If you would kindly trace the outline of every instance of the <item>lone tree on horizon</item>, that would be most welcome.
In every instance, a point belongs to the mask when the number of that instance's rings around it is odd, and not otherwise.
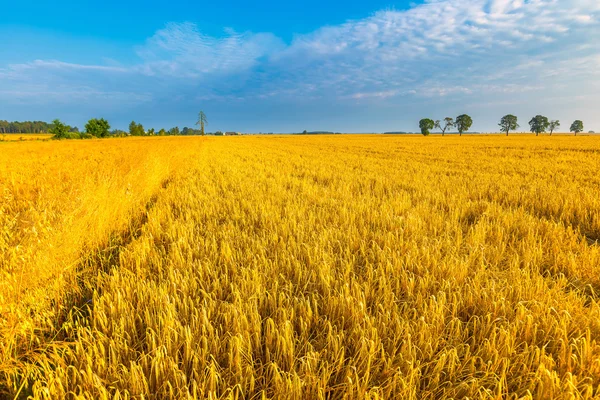
[[[200,128],[201,134],[203,137],[205,134],[204,126],[208,124],[208,121],[206,116],[204,112],[202,111],[201,110],[198,114],[198,121],[196,122],[196,126],[197,124]]]
[[[500,127],[502,132],[506,132],[506,136],[510,135],[509,134],[509,131],[513,130],[513,131],[519,128],[518,119],[515,115],[509,114],[501,118],[501,120],[499,124],[498,124]]]
[[[430,133],[429,131],[434,128],[435,124],[436,123],[432,120],[428,118],[425,118],[420,120],[419,125],[421,132],[424,136],[428,136]]]
[[[457,117],[455,121],[455,125],[458,130],[459,134],[459,136],[462,136],[462,133],[468,131],[472,125],[473,121],[472,119],[469,115],[463,114]]]
[[[539,136],[540,133],[544,133],[548,128],[550,124],[550,123],[547,117],[541,115],[537,115],[529,121],[530,128],[532,133],[536,133],[536,136]]]
[[[552,120],[549,123],[549,125],[550,137],[554,131],[555,130],[560,127],[560,121],[558,120]]]
[[[442,135],[443,137],[446,131],[446,130],[456,125],[453,119],[454,118],[449,117],[445,117],[447,118],[444,118],[444,124],[442,127],[440,120],[436,120],[434,126],[435,124],[435,128],[439,129],[442,131]]]
[[[579,133],[583,131],[584,130],[584,126],[582,121],[580,120],[575,120],[571,125],[570,130],[572,133],[573,131],[576,137],[577,135],[577,133]]]

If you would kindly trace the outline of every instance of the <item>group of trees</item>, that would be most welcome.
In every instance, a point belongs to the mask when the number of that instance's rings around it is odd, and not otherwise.
[[[0,120],[0,134],[27,133],[48,133],[52,127],[51,123],[40,121],[21,121],[23,122],[15,121],[11,122],[4,120]],[[77,132],[79,131],[77,127],[69,127],[69,132]]]
[[[108,137],[110,133],[110,124],[104,119],[90,119],[85,126],[85,131],[81,132],[80,133],[78,127],[72,127],[63,123],[59,119],[55,119],[49,127],[47,132],[53,134],[54,139],[75,139],[92,138],[94,137],[99,138]]]
[[[181,132],[178,126],[169,129],[168,131],[163,128],[157,131],[153,128],[146,130],[141,123],[137,123],[133,121],[129,124],[129,128],[128,132],[116,129],[110,132],[110,124],[104,119],[90,119],[85,126],[85,131],[80,133],[77,128],[72,128],[57,119],[52,122],[52,124],[40,123],[46,125],[47,129],[44,131],[53,134],[55,139],[93,138],[91,137],[102,138],[113,136],[155,136],[178,135],[204,135],[205,124],[208,124],[207,118],[203,111],[199,111],[197,124],[201,128],[197,130],[185,126]]]
[[[181,135],[178,126],[167,130],[161,128],[158,132],[153,129],[146,130],[142,124],[132,121],[129,125],[129,129],[127,132],[119,129],[110,130],[110,125],[107,120],[102,118],[98,119],[95,118],[90,120],[86,123],[84,132],[79,132],[77,128],[73,128],[57,119],[50,124],[47,132],[53,134],[53,138],[58,139],[74,139],[97,138],[135,136],[152,136]],[[190,131],[185,134],[192,134]]]
[[[426,118],[420,120],[419,125],[421,132],[424,136],[428,136],[431,130],[435,128],[440,130],[443,136],[449,128],[456,127],[460,135],[469,130],[473,122],[472,118],[469,115],[463,114],[454,119],[450,117],[446,117],[443,121]],[[536,134],[536,136],[547,131],[551,134],[560,127],[560,120],[549,120],[546,116],[538,115],[530,119],[529,123],[531,132]],[[518,119],[515,115],[509,114],[501,118],[499,125],[501,132],[505,132],[508,137],[509,131],[514,131],[519,128]],[[575,120],[570,127],[570,131],[576,134],[584,131],[583,122],[580,120]]]
[[[162,128],[158,130],[151,128],[147,130],[144,128],[142,124],[132,121],[129,125],[129,132],[122,132],[121,136],[172,136],[184,134],[190,135],[189,128],[184,128],[185,134],[176,126],[168,130]]]
[[[550,136],[558,128],[560,127],[560,120],[550,120],[546,117],[541,115],[537,115],[529,121],[530,128],[532,133],[536,133],[536,136],[549,130]],[[570,127],[570,132],[574,132],[575,136],[579,133],[583,132],[584,128],[582,120],[575,120]]]
[[[202,123],[201,130],[196,130],[185,127],[181,132],[177,126],[168,130],[162,129],[157,131],[153,128],[146,130],[143,125],[134,121],[130,122],[128,132],[116,129],[110,130],[110,125],[107,120],[94,118],[89,120],[86,124],[84,132],[80,132],[77,128],[73,128],[56,118],[51,124],[46,124],[47,128],[44,132],[52,133],[55,139],[73,139],[96,138],[104,138],[112,136],[151,136],[182,135],[192,135],[203,134],[203,125],[207,122],[205,115]]]
[[[469,115],[463,114],[454,119],[450,117],[446,117],[443,122],[439,120],[434,121],[434,120],[427,118],[422,119],[419,123],[419,126],[423,135],[427,136],[430,134],[430,130],[436,128],[441,130],[443,137],[447,130],[455,126],[460,135],[469,130],[473,123],[472,119]]]

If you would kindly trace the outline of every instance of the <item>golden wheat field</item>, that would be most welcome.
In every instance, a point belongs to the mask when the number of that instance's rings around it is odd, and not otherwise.
[[[339,136],[173,137],[0,144],[0,338],[0,397],[52,399],[586,399],[600,398],[600,139],[592,137],[471,136],[465,137],[369,136]]]
[[[20,141],[43,140],[47,140],[51,139],[53,135],[49,134],[41,133],[37,133],[17,134],[19,133],[4,134],[0,133],[0,141]]]

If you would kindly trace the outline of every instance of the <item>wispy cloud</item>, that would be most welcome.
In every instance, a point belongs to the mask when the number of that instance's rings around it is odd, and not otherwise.
[[[283,42],[271,33],[238,33],[231,29],[226,29],[224,37],[217,38],[203,35],[195,24],[187,23],[178,24],[170,23],[164,28],[160,30],[137,50],[137,54],[145,61],[135,69],[146,75],[165,75],[180,78],[200,78],[209,74],[218,73],[222,74],[240,72],[247,70],[255,66],[265,57],[283,48]]]
[[[430,0],[405,11],[381,11],[363,19],[321,28],[309,34],[296,36],[288,45],[271,33],[240,33],[228,28],[221,37],[203,35],[200,27],[190,23],[169,23],[135,50],[139,61],[125,66],[115,59],[105,65],[81,65],[52,60],[37,60],[0,69],[0,85],[2,93],[21,98],[43,93],[49,104],[57,98],[75,103],[83,101],[147,103],[150,108],[155,100],[175,97],[184,101],[293,102],[299,99],[309,99],[326,105],[331,102],[403,104],[418,99],[440,100],[447,109],[464,102],[480,103],[494,96],[494,102],[511,103],[524,107],[542,94],[578,101],[583,96],[588,104],[598,88],[600,65],[600,2],[593,0]]]
[[[503,80],[506,85],[522,80],[523,73],[510,73],[516,63],[532,62],[545,63],[600,54],[600,46],[594,38],[599,38],[598,20],[600,3],[582,0],[536,1],[501,0],[489,1],[457,0],[436,0],[406,11],[383,11],[361,21],[351,21],[343,25],[323,28],[309,35],[297,38],[281,56],[283,65],[291,59],[300,60],[306,67],[322,75],[311,79],[321,79],[329,93],[334,85],[335,92],[342,93],[359,88],[361,93],[366,86],[373,92],[388,92],[393,89],[400,94],[412,89],[427,96],[437,92],[442,95],[454,92],[475,93],[469,87],[490,83],[490,76],[504,72]],[[525,79],[538,80],[538,71],[531,71]],[[579,52],[573,46],[586,43],[591,46]],[[587,21],[584,27],[576,24],[583,18]],[[431,86],[438,86],[441,90],[432,90]],[[496,86],[502,82],[492,82]]]

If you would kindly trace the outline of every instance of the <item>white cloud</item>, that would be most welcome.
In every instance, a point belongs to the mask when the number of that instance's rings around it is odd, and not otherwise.
[[[528,2],[503,0],[432,0],[406,11],[381,11],[368,18],[320,29],[308,35],[297,37],[289,47],[274,58],[278,69],[285,69],[285,65],[301,65],[297,70],[287,69],[288,81],[270,82],[269,87],[293,84],[299,81],[310,81],[317,87],[310,94],[371,102],[376,101],[403,102],[406,95],[414,92],[416,97],[445,98],[445,102],[456,103],[468,98],[480,98],[483,103],[491,96],[509,96],[520,93],[513,101],[518,103],[545,92],[555,94],[568,80],[571,91],[590,90],[589,80],[597,79],[597,73],[590,61],[577,61],[600,55],[598,14],[600,10],[600,2],[595,3],[585,0],[533,0]],[[582,15],[587,15],[585,27],[579,23]]]
[[[56,60],[36,60],[30,63],[11,65],[9,66],[9,70],[15,71],[24,70],[45,69],[64,70],[83,70],[107,72],[126,72],[127,69],[119,67],[109,66],[85,65],[63,62]]]
[[[160,30],[136,51],[145,62],[136,68],[142,73],[149,75],[166,75],[184,78],[197,78],[212,73],[229,73],[243,71],[255,66],[260,59],[280,49],[284,46],[282,41],[270,33],[239,33],[227,28],[225,37],[217,38],[203,35],[194,24],[188,23],[177,24],[169,23],[165,28]]]
[[[383,99],[397,95],[400,92],[393,90],[389,90],[391,91],[373,92],[369,92],[355,93],[349,96],[350,98],[358,100],[360,99],[369,98],[378,98]]]

